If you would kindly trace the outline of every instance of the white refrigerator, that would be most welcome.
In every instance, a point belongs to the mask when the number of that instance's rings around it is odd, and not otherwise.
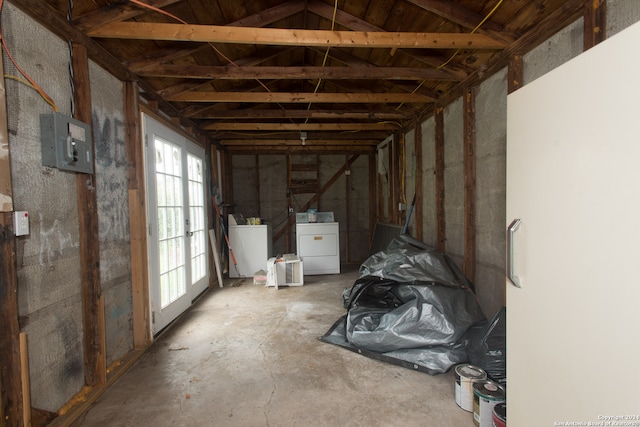
[[[579,425],[640,425],[639,369],[640,345],[639,326],[640,286],[638,263],[640,256],[640,133],[638,129],[640,89],[640,61],[635,53],[640,43],[640,24],[635,24],[508,96],[507,157],[507,282],[507,400],[509,425],[524,427]]]

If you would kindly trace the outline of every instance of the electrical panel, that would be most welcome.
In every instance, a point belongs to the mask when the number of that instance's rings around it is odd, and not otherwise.
[[[60,113],[55,112],[51,114],[40,114],[42,158],[42,166],[55,167],[62,170],[92,174],[94,170],[92,135],[90,126],[82,122]]]

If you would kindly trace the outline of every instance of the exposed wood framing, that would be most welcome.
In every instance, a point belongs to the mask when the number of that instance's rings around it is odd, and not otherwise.
[[[245,66],[241,67],[225,66],[204,66],[192,65],[187,67],[180,65],[157,64],[148,66],[140,71],[140,75],[152,77],[168,77],[198,79],[231,79],[235,80],[250,79],[328,79],[337,80],[342,79],[365,80],[377,79],[396,80],[418,80],[458,81],[462,78],[445,71],[434,69],[391,67],[358,66],[348,67],[294,66],[289,67],[275,66]]]
[[[393,190],[394,196],[394,223],[403,225],[406,210],[400,210],[400,204],[403,203],[406,207],[406,196],[404,193],[405,189],[402,184],[406,175],[405,164],[405,144],[404,133],[395,134],[394,139],[396,146],[394,150],[394,186]]]
[[[9,139],[7,118],[5,82],[3,78],[0,82],[0,229],[0,326],[0,382],[0,425],[10,427],[17,427],[23,425],[22,377],[18,314],[18,303],[17,290],[18,286],[15,241],[12,213],[13,209],[11,171],[9,152]],[[4,72],[2,61],[0,61],[0,72]]]
[[[257,122],[227,123],[224,122],[220,123],[212,123],[202,127],[207,130],[231,130],[236,131],[259,130],[284,131],[351,131],[370,130],[377,131],[394,130],[398,128],[397,124],[389,123],[263,123]]]
[[[235,102],[258,103],[372,103],[424,103],[433,102],[436,98],[416,93],[313,93],[291,92],[286,93],[266,92],[226,92],[204,91],[190,91],[166,97],[171,101],[198,102]]]
[[[410,115],[400,111],[380,109],[376,111],[360,110],[337,111],[312,109],[298,110],[284,110],[280,109],[276,110],[252,109],[236,110],[216,110],[207,109],[207,110],[190,116],[197,119],[244,119],[251,120],[274,119],[286,118],[301,119],[358,119],[381,120],[397,120],[410,119]]]
[[[224,141],[223,146],[228,149],[237,146],[250,146],[254,147],[279,145],[282,146],[290,146],[301,147],[301,143],[300,139],[289,140],[283,139],[246,139],[238,140],[228,139]],[[359,146],[373,148],[377,145],[378,141],[376,140],[356,140],[352,139],[336,140],[313,139],[314,147],[342,145],[343,146]],[[307,137],[307,142],[310,140]]]
[[[394,152],[396,148],[394,144],[395,142],[395,136],[393,140],[387,145],[388,151],[387,153],[388,157],[387,159],[388,163],[387,180],[388,191],[387,206],[388,212],[387,210],[388,217],[387,221],[390,223],[396,224],[396,210],[394,206],[395,198],[395,163],[394,161],[395,157]]]
[[[423,175],[422,171],[423,163],[423,139],[421,123],[416,123],[414,130],[415,139],[414,140],[414,151],[416,160],[415,167],[415,205],[413,209],[413,215],[415,223],[415,238],[421,241],[423,240]]]
[[[24,332],[19,332],[19,339],[20,348],[21,370],[22,392],[23,422],[25,427],[31,427],[31,408],[30,385],[28,354],[28,347],[27,334]]]
[[[337,10],[334,14],[334,8],[329,4],[316,0],[307,0],[307,7],[309,11],[324,18],[335,22],[353,31],[372,32],[380,32],[384,34],[385,30],[355,16],[347,13],[341,10]],[[435,68],[442,68],[442,64],[446,61],[445,57],[439,58],[436,54],[435,56],[418,53],[414,50],[410,49],[398,49],[399,51],[415,60]],[[447,65],[443,70],[459,78],[466,78],[469,72],[455,65]],[[337,49],[330,50],[330,56],[336,58],[341,58],[341,52]]]
[[[128,191],[131,258],[132,290],[132,321],[134,345],[136,349],[146,348],[151,342],[151,329],[149,313],[148,257],[147,244],[146,198],[144,184],[144,165],[143,144],[139,127],[138,87],[136,82],[125,82],[123,90],[124,106],[125,139],[129,171],[128,178]]]
[[[378,194],[376,186],[378,173],[377,172],[377,168],[376,153],[370,153],[368,157],[369,185],[369,237],[368,242],[370,248],[372,240],[374,227],[377,221],[377,214],[378,200],[376,196]]]
[[[463,99],[464,107],[463,125],[464,131],[463,153],[464,175],[464,250],[463,273],[471,282],[475,282],[476,246],[476,158],[475,154],[476,148],[476,119],[475,102],[477,87],[471,87],[466,89],[465,95]]]
[[[475,71],[459,84],[438,99],[438,104],[425,109],[418,120],[423,120],[434,115],[436,109],[447,105],[462,96],[465,88],[475,85],[507,66],[513,55],[522,55],[546,40],[558,31],[570,24],[584,14],[584,6],[590,0],[567,0],[562,7],[549,14],[544,20],[506,48],[493,57],[482,70]]]
[[[349,169],[353,163],[360,155],[356,154],[351,156],[339,170],[319,189],[317,193],[312,196],[300,209],[300,211],[306,211],[313,203],[317,202],[322,195],[345,173],[345,171]],[[285,234],[295,221],[295,216],[293,215],[288,217],[287,222],[282,226],[280,230],[273,235],[273,241],[275,242]]]
[[[444,117],[442,107],[435,110],[435,164],[436,186],[436,246],[439,251],[444,253],[446,249],[445,206],[445,192],[444,169],[445,165],[444,158]]]
[[[84,369],[86,385],[92,386],[106,383],[106,350],[103,346],[103,336],[105,331],[99,328],[104,319],[99,319],[100,310],[99,303],[101,294],[99,240],[97,201],[95,174],[76,173],[76,184],[78,196],[78,206],[80,251],[84,338]],[[74,117],[82,122],[92,125],[91,94],[90,89],[88,56],[86,46],[73,42],[72,47],[73,54],[72,58],[74,74],[74,104],[76,108]]]
[[[345,176],[345,194],[346,214],[345,237],[345,264],[350,262],[350,217],[351,212],[350,205],[351,201],[350,200],[352,180],[350,171],[347,169]],[[345,155],[345,162],[348,162],[348,157],[349,156]]]
[[[3,418],[1,424],[8,427],[18,427],[23,425],[22,381],[21,376],[21,367],[18,314],[16,256],[15,239],[12,216],[12,212],[0,212],[0,267],[0,317],[0,370],[1,398]],[[3,129],[6,133],[6,123]]]
[[[406,48],[429,49],[500,49],[505,47],[506,43],[482,34],[460,33],[374,32],[348,31],[333,31],[269,28],[250,28],[222,26],[163,23],[134,22],[113,22],[87,32],[91,38],[111,38],[141,40],[185,41],[211,43],[225,43],[261,45],[337,47],[359,48]]]
[[[257,195],[255,203],[256,203],[258,211],[257,212],[257,216],[259,217],[261,216],[260,211],[260,204],[261,206],[260,199],[260,168],[259,155],[255,154],[255,167],[256,175],[255,179],[256,193]]]
[[[310,145],[302,146],[298,144],[293,146],[286,144],[279,146],[252,146],[248,144],[243,146],[232,146],[226,147],[225,152],[229,154],[251,154],[272,155],[291,154],[310,155],[337,154],[342,155],[346,153],[353,154],[369,154],[374,148],[367,146],[355,146],[348,144],[320,146],[312,146]]]
[[[585,51],[598,44],[606,39],[606,0],[594,0],[588,1],[585,5],[584,14],[584,49]]]
[[[511,43],[516,39],[515,35],[505,31],[504,27],[491,21],[487,21],[484,16],[475,13],[453,2],[445,0],[408,0],[409,2],[430,12],[434,13],[460,25],[468,29],[477,29],[477,32]]]
[[[151,86],[138,79],[137,75],[126,69],[122,63],[79,29],[69,24],[66,18],[66,14],[61,14],[48,3],[41,0],[11,0],[12,3],[52,32],[65,40],[72,40],[76,43],[85,46],[91,59],[121,81],[138,81],[144,97],[151,103],[156,103],[155,109],[160,110],[172,117],[183,117],[174,106],[161,98]],[[182,122],[189,126],[194,126],[188,119],[182,118]]]
[[[523,70],[524,68],[523,63],[523,59],[522,55],[515,55],[509,60],[508,71],[508,92],[509,94],[513,92],[523,86],[523,77],[524,79]]]

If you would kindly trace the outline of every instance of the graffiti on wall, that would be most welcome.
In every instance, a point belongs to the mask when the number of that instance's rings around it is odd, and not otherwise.
[[[128,240],[129,234],[128,191],[128,165],[126,148],[124,122],[120,112],[95,108],[93,112],[93,130],[96,165],[96,175],[99,218],[100,241],[111,241]]]
[[[55,259],[60,257],[65,249],[79,246],[79,242],[75,241],[70,233],[64,230],[57,218],[53,220],[53,222],[50,227],[45,226],[43,213],[39,213],[39,231],[40,241],[39,262],[41,267],[52,267]]]

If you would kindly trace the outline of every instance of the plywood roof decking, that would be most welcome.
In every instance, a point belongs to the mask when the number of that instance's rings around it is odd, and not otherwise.
[[[305,149],[362,151],[363,145],[372,147],[391,132],[401,129],[459,94],[464,85],[475,84],[490,70],[505,66],[511,54],[521,54],[574,19],[591,2],[582,0],[287,0],[205,0],[75,0],[72,5],[70,38],[81,38],[97,46],[88,52],[103,52],[103,63],[120,65],[126,78],[142,82],[142,95],[156,101],[165,112],[201,130],[231,151],[282,149],[295,150],[302,130],[307,132]],[[66,0],[14,0],[15,4],[52,27],[66,22],[70,3]]]

